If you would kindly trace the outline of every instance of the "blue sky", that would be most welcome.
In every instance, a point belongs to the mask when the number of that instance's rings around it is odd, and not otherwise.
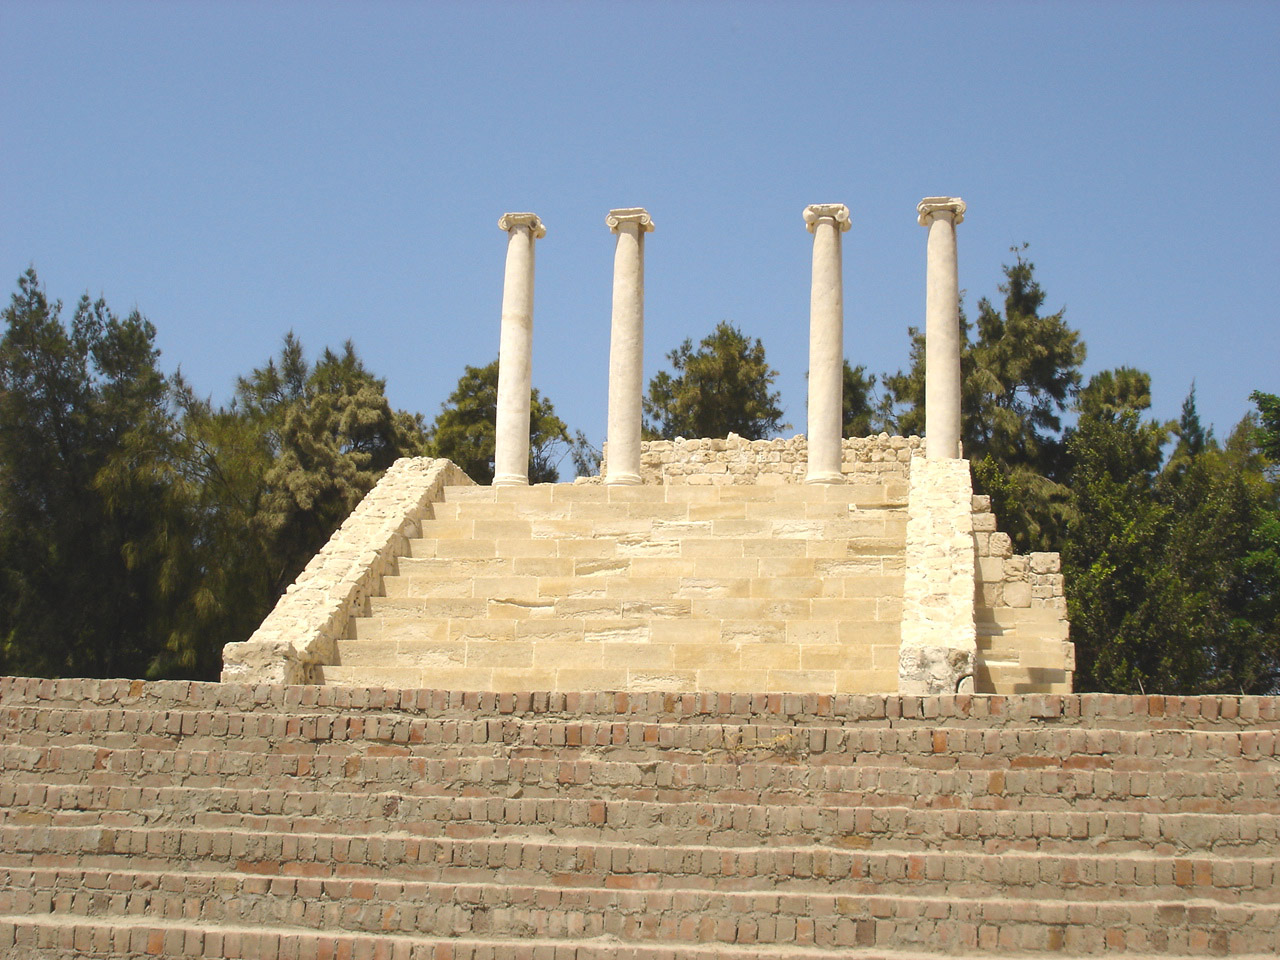
[[[10,285],[32,263],[51,294],[70,305],[86,290],[122,314],[136,307],[155,323],[166,369],[180,367],[201,393],[226,400],[235,377],[266,361],[292,328],[312,353],[350,338],[397,406],[434,417],[464,368],[496,357],[505,240],[495,223],[503,211],[536,211],[549,228],[537,251],[533,381],[568,423],[598,443],[604,435],[613,240],[603,222],[610,207],[647,206],[658,225],[647,241],[646,379],[677,343],[728,319],[765,343],[790,424],[804,430],[810,242],[800,213],[808,202],[847,202],[854,218],[845,243],[846,355],[877,373],[907,365],[907,325],[923,323],[925,238],[913,208],[924,195],[962,195],[970,211],[959,231],[960,275],[971,315],[980,296],[994,296],[1012,245],[1026,242],[1053,311],[1063,306],[1090,349],[1085,373],[1127,364],[1152,372],[1156,415],[1173,418],[1194,378],[1202,415],[1223,434],[1246,412],[1251,389],[1280,392],[1279,243],[1272,204],[1280,164],[1280,4],[1256,2],[1142,3],[482,3],[0,2],[0,276]]]

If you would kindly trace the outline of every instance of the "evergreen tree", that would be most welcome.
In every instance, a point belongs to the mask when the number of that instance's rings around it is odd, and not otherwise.
[[[646,435],[654,439],[693,438],[726,438],[731,432],[749,440],[764,439],[783,429],[779,393],[771,390],[778,372],[768,365],[762,341],[749,339],[735,325],[722,321],[695,347],[689,338],[667,355],[674,372],[661,371],[650,380],[648,393],[643,403]]]
[[[49,303],[33,269],[27,271],[3,316],[5,331],[0,343],[0,657],[4,671],[38,675],[141,676],[169,637],[173,599],[189,587],[190,572],[181,557],[193,518],[188,506],[168,484],[177,424],[168,400],[166,378],[156,369],[155,329],[136,312],[121,321],[100,301],[81,300],[68,327],[61,322],[61,303]]]
[[[467,366],[455,389],[446,400],[429,433],[429,445],[433,455],[451,460],[479,484],[489,484],[493,481],[497,400],[498,364],[496,360],[484,367]],[[571,436],[567,426],[556,414],[552,403],[533,388],[531,396],[529,483],[556,482],[559,478],[559,465],[568,455],[580,476],[597,472],[600,458],[580,431]]]
[[[1265,477],[1252,420],[1241,422],[1223,450],[1200,422],[1192,388],[1176,426],[1140,421],[1139,413],[1149,406],[1149,378],[1135,370],[1101,373],[1080,396],[1078,427],[1067,442],[1073,461],[1073,514],[1063,558],[1078,668],[1077,689],[1118,692],[1207,693],[1271,693],[1280,682],[1280,488]],[[1167,462],[1161,465],[1159,450],[1171,433],[1178,440]]]
[[[866,373],[866,368],[862,364],[854,368],[846,359],[843,364],[842,409],[842,436],[847,437],[866,437],[878,431],[874,398],[874,390],[877,380],[876,375]]]
[[[1079,397],[1079,419],[1066,444],[1075,465],[1072,487],[1072,516],[1062,554],[1069,612],[1076,651],[1076,687],[1081,690],[1132,691],[1162,689],[1173,669],[1163,628],[1164,604],[1175,591],[1170,572],[1160,557],[1169,522],[1169,509],[1155,500],[1154,486],[1167,433],[1162,425],[1141,419],[1149,404],[1149,376],[1138,371],[1125,369],[1097,374]]]

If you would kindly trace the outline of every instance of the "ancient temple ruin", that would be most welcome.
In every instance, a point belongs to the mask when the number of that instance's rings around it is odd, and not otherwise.
[[[615,237],[606,457],[599,476],[561,484],[528,484],[528,462],[535,243],[547,233],[536,214],[507,213],[498,225],[509,236],[502,307],[494,482],[480,488],[448,460],[400,460],[311,562],[250,640],[224,648],[224,681],[316,683],[499,691],[570,690],[948,694],[1070,692],[1074,663],[1057,554],[1015,556],[985,497],[974,497],[960,442],[960,343],[956,229],[967,209],[960,198],[930,196],[916,207],[927,233],[926,437],[842,438],[843,309],[841,239],[851,220],[844,203],[806,206],[803,221],[813,237],[808,418],[806,436],[753,442],[737,437],[644,442],[641,437],[645,238],[655,223],[643,207],[611,210],[605,221]]]

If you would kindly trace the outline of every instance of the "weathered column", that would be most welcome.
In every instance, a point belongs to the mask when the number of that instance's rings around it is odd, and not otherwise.
[[[500,219],[497,225],[509,235],[504,282],[501,322],[495,435],[494,486],[528,485],[528,469],[531,392],[531,363],[535,240],[546,235],[540,218],[531,213],[506,213]]]
[[[961,458],[961,359],[959,317],[959,293],[955,226],[963,221],[966,207],[962,199],[949,197],[930,197],[922,200],[917,207],[919,224],[928,227],[927,254],[925,444],[926,457],[933,459]]]
[[[843,204],[817,204],[805,207],[804,218],[808,230],[814,234],[811,293],[810,345],[808,386],[807,437],[808,459],[805,483],[838,483],[842,481],[843,308],[841,234],[850,228],[850,210]]]
[[[610,352],[606,474],[603,481],[608,484],[640,484],[643,348],[644,270],[644,234],[654,229],[653,220],[643,207],[610,210],[605,222],[617,237],[614,266]]]

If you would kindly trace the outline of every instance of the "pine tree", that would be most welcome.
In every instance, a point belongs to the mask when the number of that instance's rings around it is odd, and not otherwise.
[[[667,354],[673,372],[662,371],[652,378],[643,403],[646,435],[653,439],[694,438],[726,438],[731,432],[750,440],[767,438],[783,428],[779,393],[771,390],[778,372],[768,365],[761,340],[748,338],[735,325],[722,321],[695,348],[690,338]]]

